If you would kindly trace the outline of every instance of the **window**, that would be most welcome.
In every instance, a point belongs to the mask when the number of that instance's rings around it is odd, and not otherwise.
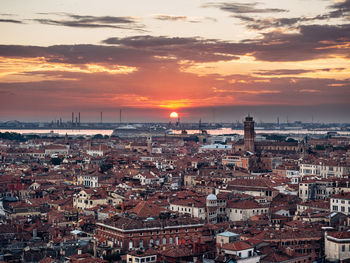
[[[162,244],[165,245],[166,243],[166,238],[164,237],[162,241]]]
[[[172,244],[173,242],[173,238],[171,236],[169,239],[169,244]]]
[[[345,245],[342,245],[342,252],[345,252]]]

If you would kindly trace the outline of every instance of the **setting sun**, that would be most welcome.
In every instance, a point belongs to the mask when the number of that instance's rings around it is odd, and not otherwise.
[[[177,112],[173,112],[170,114],[170,118],[178,118],[178,113]]]

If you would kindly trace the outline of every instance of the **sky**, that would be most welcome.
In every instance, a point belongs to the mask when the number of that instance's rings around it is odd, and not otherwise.
[[[265,122],[280,120],[315,122],[350,122],[350,0],[292,0],[288,1],[266,0],[249,1],[181,0],[127,0],[59,0],[55,1],[39,0],[0,0],[0,121],[14,120],[31,121],[70,120],[71,112],[81,112],[82,122],[99,121],[101,111],[105,121],[119,121],[119,109],[123,112],[123,122],[146,121],[170,121],[169,115],[173,110],[179,113],[182,122],[191,122],[201,120],[205,122],[237,122],[249,113],[257,120]]]

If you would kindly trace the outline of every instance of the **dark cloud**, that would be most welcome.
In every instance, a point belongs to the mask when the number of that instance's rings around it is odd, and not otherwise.
[[[234,3],[223,2],[219,3],[207,3],[202,6],[205,7],[215,7],[227,12],[239,14],[246,13],[273,13],[288,12],[288,10],[276,8],[262,8],[256,7],[260,4],[258,3]]]
[[[349,18],[350,14],[350,0],[345,0],[344,2],[340,2],[332,4],[329,8],[334,10],[327,15],[331,18]]]
[[[22,24],[23,22],[19,20],[9,19],[0,19],[0,23],[11,23]]]
[[[296,75],[305,73],[316,72],[328,72],[341,71],[345,69],[346,68],[323,68],[321,69],[310,70],[296,69],[288,69],[270,70],[262,70],[254,72],[254,74],[260,75],[264,75],[268,76],[273,75]]]
[[[258,60],[277,61],[294,61],[309,60],[319,58],[324,58],[336,55],[340,55],[349,57],[349,52],[347,46],[350,40],[350,24],[346,24],[342,25],[317,25],[299,26],[300,33],[295,33],[271,32],[263,34],[263,38],[260,40],[254,40],[244,43],[250,43],[253,48],[254,55]]]
[[[60,45],[45,47],[5,45],[0,45],[0,56],[23,57],[44,57],[51,62],[79,64],[92,63],[122,64],[135,66],[147,63],[162,63],[166,61],[171,61],[176,63],[180,60],[186,60],[196,62],[204,62],[227,61],[238,58],[238,56],[250,54],[258,60],[271,61],[300,61],[331,57],[336,55],[350,57],[348,46],[350,39],[350,24],[343,25],[317,25],[299,26],[300,33],[287,33],[276,31],[262,34],[262,38],[250,39],[237,43],[213,39],[205,39],[197,37],[182,38],[178,37],[154,36],[145,35],[120,38],[107,38],[102,43],[110,45]]]
[[[192,38],[170,37],[164,37],[162,36],[158,37],[147,35],[143,35],[139,36],[135,36],[123,38],[118,38],[116,37],[107,39],[102,41],[102,43],[115,45],[115,44],[132,47],[144,47],[142,48],[149,47],[170,46],[185,45],[193,43],[197,43],[201,41],[196,38]]]
[[[53,15],[63,17],[66,19],[53,19],[51,18],[35,19],[32,20],[42,24],[61,26],[71,27],[90,28],[107,28],[128,29],[142,31],[144,31],[144,25],[138,23],[137,20],[131,17],[125,17],[103,16],[84,16],[72,14],[64,13],[38,13],[44,15]]]
[[[315,22],[325,20],[337,19],[339,18],[346,19],[350,19],[350,0],[346,0],[343,2],[335,3],[329,6],[328,5],[329,12],[315,16],[311,17],[307,17],[303,16],[299,17],[281,18],[276,18],[272,17],[266,18],[258,18],[246,15],[241,15],[249,12],[233,12],[236,14],[231,17],[237,18],[244,22],[249,29],[258,30],[271,29],[287,27],[288,28],[295,28],[306,23],[311,22]]]
[[[240,19],[242,21],[246,24],[247,28],[255,30],[261,30],[273,28],[292,27],[293,27],[297,24],[307,21],[311,21],[313,19],[303,17],[293,18],[257,18],[257,19],[252,17],[241,15],[234,15],[233,17]]]
[[[168,21],[187,21],[188,19],[188,17],[186,16],[182,16],[166,15],[156,15],[155,18],[159,20]]]

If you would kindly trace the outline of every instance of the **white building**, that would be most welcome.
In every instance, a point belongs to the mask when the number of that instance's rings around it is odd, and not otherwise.
[[[321,175],[320,174],[320,166],[319,164],[305,163],[301,163],[300,166],[299,173],[300,171],[300,176]]]
[[[337,194],[332,196],[330,199],[330,210],[333,212],[340,212],[347,215],[350,215],[350,193],[340,193],[342,194]]]
[[[227,256],[232,255],[238,257],[236,260],[237,263],[256,263],[260,262],[260,256],[254,253],[254,248],[249,244],[243,241],[236,241],[236,242],[224,244],[222,247],[221,254],[223,254]]]
[[[177,200],[170,202],[170,210],[182,214],[187,214],[193,217],[199,218],[205,220],[207,216],[206,213],[206,205],[204,201],[205,200],[199,200],[191,198],[189,198],[185,200]]]
[[[97,171],[96,172],[89,174],[78,175],[77,178],[77,183],[80,185],[84,185],[85,187],[94,188],[99,187],[99,181],[101,181],[102,177],[106,176],[105,175]]]
[[[342,232],[337,232],[325,233],[325,252],[326,260],[332,262],[342,262],[342,261],[350,259],[350,232],[340,231]]]
[[[242,201],[232,201],[234,202],[229,201],[227,204],[227,208],[226,209],[228,217],[230,221],[241,221],[246,220],[253,216],[268,213],[269,209],[268,206],[264,205],[265,204],[260,204],[252,200],[244,200]]]
[[[212,144],[208,145],[204,145],[200,147],[198,151],[199,153],[203,152],[214,151],[232,151],[232,145],[215,144]]]
[[[108,203],[107,197],[104,191],[92,189],[89,189],[85,190],[81,190],[78,195],[74,196],[73,199],[73,205],[75,208],[82,209],[86,209],[94,207],[98,205],[102,205]]]

